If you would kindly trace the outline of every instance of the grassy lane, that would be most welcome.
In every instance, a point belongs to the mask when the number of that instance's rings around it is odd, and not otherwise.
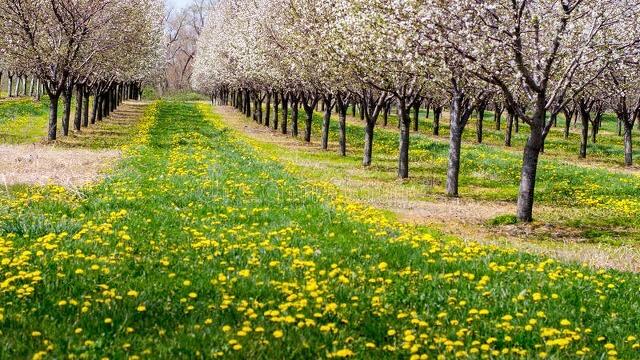
[[[640,176],[570,164],[560,160],[543,157],[539,165],[536,189],[536,204],[555,208],[559,211],[548,212],[534,211],[534,216],[546,222],[580,230],[581,236],[591,241],[614,244],[636,244],[640,231]],[[460,197],[485,201],[514,202],[517,197],[522,160],[522,154],[487,145],[474,145],[463,143],[460,177]],[[448,154],[448,143],[423,134],[412,134],[410,150],[410,179],[401,186],[419,193],[421,198],[437,198],[444,194]],[[378,127],[375,134],[372,171],[377,179],[394,183],[397,163],[398,135],[394,127],[384,128]],[[349,123],[347,127],[347,141],[353,166],[358,166],[364,141],[364,130],[361,124]],[[334,144],[338,142],[338,121],[332,121],[329,140]],[[320,136],[322,120],[320,114],[315,115],[313,133],[316,139]],[[507,223],[515,219],[508,218]]]
[[[345,201],[330,184],[303,182],[274,161],[262,157],[223,126],[218,116],[210,115],[206,105],[161,102],[151,106],[126,152],[128,156],[106,181],[72,195],[57,187],[33,188],[0,201],[0,358],[44,357],[59,358],[68,353],[81,358],[307,358],[353,356],[359,358],[451,357],[564,358],[638,357],[640,316],[639,279],[631,274],[591,270],[492,247],[485,247],[439,236],[423,228],[398,224],[381,212]]]

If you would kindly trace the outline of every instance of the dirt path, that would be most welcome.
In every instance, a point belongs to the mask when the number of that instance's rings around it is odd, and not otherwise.
[[[144,112],[149,103],[125,102],[121,107],[104,120],[82,131],[60,139],[52,144],[10,145],[0,144],[0,187],[6,187],[19,184],[36,185],[56,184],[68,187],[75,187],[99,180],[107,169],[113,165],[120,157],[119,145],[124,144],[130,140],[128,136]],[[113,149],[91,150],[87,147],[96,146],[101,147],[109,147]]]
[[[515,213],[515,203],[479,201],[468,199],[451,199],[444,197],[426,200],[415,200],[420,197],[415,192],[382,190],[395,185],[372,178],[367,178],[368,171],[361,167],[354,167],[349,164],[341,164],[322,155],[328,152],[320,150],[318,143],[307,144],[302,141],[250,121],[230,107],[216,107],[214,111],[222,115],[224,121],[228,126],[260,144],[275,145],[286,150],[275,153],[282,161],[290,162],[309,173],[333,183],[355,200],[395,213],[401,221],[430,226],[448,234],[460,237],[465,240],[512,248],[535,254],[540,254],[563,260],[584,263],[601,268],[613,268],[624,271],[640,272],[640,249],[628,246],[611,246],[587,243],[587,239],[581,238],[578,231],[541,223],[523,225],[487,226],[487,221],[499,215]],[[537,206],[539,212],[558,212],[564,210],[547,206]],[[552,236],[556,241],[536,241],[535,238]],[[302,154],[315,155],[313,161]],[[337,171],[341,176],[333,176]]]
[[[7,186],[19,184],[42,185],[53,183],[69,187],[82,185],[97,180],[102,172],[119,157],[119,151],[94,151],[79,149],[64,149],[41,145],[0,145],[0,185]]]

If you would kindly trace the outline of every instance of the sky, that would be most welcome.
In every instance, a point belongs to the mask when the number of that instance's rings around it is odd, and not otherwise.
[[[191,2],[191,0],[168,0],[168,3],[173,5],[177,8],[183,8],[190,4]]]

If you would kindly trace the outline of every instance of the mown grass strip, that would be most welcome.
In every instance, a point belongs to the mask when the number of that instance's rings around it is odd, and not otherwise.
[[[149,108],[123,162],[110,178],[73,196],[60,187],[33,188],[0,201],[0,319],[2,358],[39,357],[184,358],[306,358],[351,356],[369,358],[481,356],[494,357],[637,357],[640,299],[636,296],[640,283],[635,275],[589,269],[492,247],[439,238],[426,229],[400,225],[377,210],[350,203],[326,183],[308,183],[292,175],[276,162],[264,158],[222,126],[219,116],[209,114],[206,105],[160,102]]]

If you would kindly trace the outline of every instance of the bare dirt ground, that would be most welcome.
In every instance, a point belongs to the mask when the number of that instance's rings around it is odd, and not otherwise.
[[[415,200],[415,194],[404,191],[393,191],[393,197],[378,193],[369,197],[366,189],[381,189],[349,176],[355,173],[361,175],[364,169],[350,167],[339,171],[345,171],[345,176],[330,181],[348,193],[355,194],[358,201],[363,201],[373,206],[395,213],[400,221],[421,225],[427,225],[465,240],[512,248],[534,254],[540,254],[561,260],[583,263],[600,268],[610,268],[626,271],[640,272],[640,252],[635,248],[628,246],[613,246],[588,243],[577,231],[542,223],[527,225],[486,226],[487,221],[499,215],[515,213],[515,203],[478,201],[470,199],[450,199],[445,197],[431,201]],[[250,121],[230,107],[216,107],[214,111],[222,115],[225,124],[251,139],[293,150],[292,154],[283,153],[279,154],[282,160],[292,162],[296,165],[308,169],[334,171],[337,165],[329,160],[312,162],[308,159],[295,156],[296,152],[322,152],[317,144],[308,144]],[[555,212],[563,210],[539,205],[537,210],[543,212]],[[551,243],[535,241],[538,236],[553,237],[556,241]]]
[[[14,145],[0,144],[0,188],[18,184],[37,185],[56,184],[71,188],[99,180],[104,176],[104,172],[120,159],[121,153],[117,150],[91,150],[86,148],[93,146],[112,148],[118,148],[122,145],[126,144],[138,121],[143,114],[149,103],[143,102],[125,102],[106,119],[67,137],[62,137],[54,143],[39,143],[27,145]]]
[[[102,172],[110,166],[121,154],[117,151],[93,151],[81,149],[65,149],[35,144],[33,145],[0,145],[0,185],[9,186],[18,184],[41,185],[52,183],[68,187],[79,186],[99,179]]]

